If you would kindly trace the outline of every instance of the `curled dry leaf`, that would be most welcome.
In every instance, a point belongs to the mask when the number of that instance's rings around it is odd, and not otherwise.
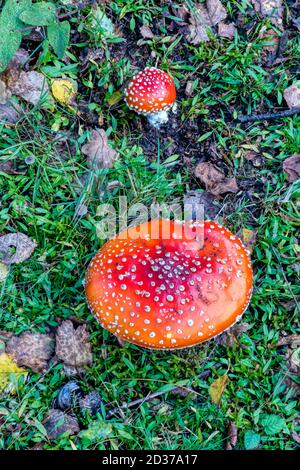
[[[204,162],[198,164],[195,169],[195,176],[198,177],[205,186],[206,190],[210,193],[216,196],[219,196],[225,193],[230,192],[236,193],[239,189],[236,182],[236,178],[226,178],[223,172],[218,169],[212,164],[208,162]]]
[[[292,182],[300,178],[300,154],[296,154],[284,160],[283,164],[283,168],[287,175],[288,182]]]
[[[2,352],[0,355],[0,395],[2,392],[9,393],[14,392],[15,386],[18,380],[22,377],[26,378],[27,373],[24,369],[19,367],[7,353]]]
[[[8,83],[8,87],[13,94],[22,98],[29,103],[36,105],[44,98],[49,95],[49,88],[46,79],[44,75],[36,71],[24,72],[23,70],[17,78],[11,77]]]
[[[54,351],[54,341],[49,335],[37,333],[24,332],[19,336],[15,336],[10,339],[7,345],[6,351],[14,358],[19,366],[25,366],[36,372],[42,372],[46,370],[49,361]]]
[[[228,433],[228,439],[226,447],[226,450],[231,450],[236,446],[238,437],[238,429],[236,425],[232,422],[229,424]]]
[[[54,409],[50,409],[48,414],[43,423],[45,428],[47,432],[47,435],[50,440],[54,440],[60,438],[63,434],[72,435],[77,434],[80,430],[78,422],[76,418],[67,414],[62,411]]]
[[[284,93],[283,94],[285,100],[287,104],[290,109],[300,106],[300,80],[296,81],[292,85],[285,89]]]
[[[82,152],[87,156],[90,165],[94,170],[98,170],[102,168],[110,168],[113,166],[113,162],[118,158],[118,154],[115,150],[110,147],[108,143],[108,139],[106,133],[104,129],[96,129],[92,131],[92,139],[86,144],[82,148]]]
[[[29,258],[32,254],[37,245],[35,241],[29,238],[27,235],[18,232],[5,235],[0,238],[0,260],[6,264],[10,264],[19,263]],[[12,253],[12,248],[15,248],[15,253]]]
[[[300,345],[300,335],[294,334],[290,334],[292,335],[285,336],[280,338],[276,345],[276,347],[280,347],[288,345],[291,345],[292,350],[293,349]]]
[[[228,377],[225,373],[224,375],[219,377],[211,384],[209,388],[209,392],[212,402],[216,404],[219,404],[221,400],[222,396],[228,382]]]
[[[217,25],[220,21],[224,20],[227,16],[226,10],[220,1],[221,0],[208,0],[206,3],[206,7],[200,3],[196,5],[191,11],[191,14],[189,30],[188,41],[192,44],[196,45],[202,42],[209,40],[208,32],[212,27]]]
[[[236,29],[234,23],[228,23],[228,24],[222,21],[218,24],[218,32],[219,36],[224,37],[229,39],[233,39],[235,35]]]
[[[92,364],[92,357],[91,346],[89,342],[89,336],[85,325],[79,326],[75,329],[71,321],[66,319],[57,329],[56,338],[56,354],[58,358],[64,362],[64,364],[72,368],[78,368]]]

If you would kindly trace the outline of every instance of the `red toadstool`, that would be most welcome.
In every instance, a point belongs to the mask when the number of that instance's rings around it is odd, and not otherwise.
[[[203,229],[203,243],[185,234],[192,233],[195,223],[189,222],[182,223],[165,220],[156,220],[128,229],[106,243],[91,261],[86,275],[85,290],[89,306],[103,327],[122,339],[147,348],[172,349],[188,347],[205,341],[221,333],[239,320],[249,303],[252,291],[252,270],[250,258],[241,241],[227,229],[212,221],[197,222]],[[171,231],[169,237],[162,236],[166,227]],[[151,238],[153,231],[160,236]],[[187,229],[182,236],[182,227]],[[135,237],[138,230],[139,238]]]
[[[172,108],[175,112],[176,102],[176,91],[174,82],[170,75],[163,71],[153,67],[148,67],[136,74],[129,83],[125,90],[125,100],[130,109],[131,109],[142,115],[146,115],[150,124],[157,128],[168,121],[168,111]]]

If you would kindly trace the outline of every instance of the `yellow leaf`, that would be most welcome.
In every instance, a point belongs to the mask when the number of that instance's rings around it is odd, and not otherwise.
[[[210,385],[209,392],[212,402],[216,404],[219,404],[221,400],[222,395],[226,387],[228,381],[228,377],[225,373],[225,375],[219,377]]]
[[[123,93],[119,91],[115,91],[107,100],[109,105],[112,106],[116,104],[121,101],[123,97]]]
[[[64,104],[72,104],[72,102],[77,92],[77,83],[74,81],[70,79],[54,79],[51,86],[52,93],[55,99],[61,103]]]
[[[4,392],[9,393],[13,393],[15,390],[18,380],[23,376],[25,380],[27,373],[24,369],[17,366],[17,365],[8,354],[2,353],[0,356],[0,393]]]
[[[251,254],[253,250],[256,242],[256,232],[253,231],[249,229],[243,228],[242,230],[241,237],[246,249],[249,250],[249,251]]]

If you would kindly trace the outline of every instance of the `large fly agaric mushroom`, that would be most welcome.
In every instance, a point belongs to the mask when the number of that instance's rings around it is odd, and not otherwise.
[[[175,111],[176,90],[175,87],[174,82],[170,75],[163,71],[153,67],[148,67],[136,74],[129,83],[125,90],[125,100],[130,109],[131,109],[142,115],[146,115],[148,120],[151,125],[157,128],[168,121],[168,112],[171,108]]]
[[[197,222],[198,226],[203,226],[203,237],[202,242],[191,236],[196,223],[188,222],[182,223],[165,220],[156,220],[128,229],[106,243],[91,261],[86,276],[85,289],[89,306],[103,327],[122,339],[147,348],[166,349],[183,348],[203,342],[221,333],[239,320],[249,304],[252,291],[252,271],[250,258],[241,241],[227,229],[212,221]],[[169,229],[169,237],[161,236]],[[153,232],[159,236],[150,237]],[[186,229],[182,235],[182,226]]]

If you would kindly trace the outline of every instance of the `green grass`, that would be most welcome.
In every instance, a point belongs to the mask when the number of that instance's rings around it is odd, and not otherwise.
[[[96,419],[101,430],[105,421],[113,424],[109,435],[92,440],[83,435],[48,441],[41,424],[59,389],[67,380],[61,364],[53,364],[45,375],[29,373],[29,380],[12,396],[0,395],[0,449],[26,449],[43,440],[46,449],[131,449],[223,449],[226,445],[228,424],[233,421],[238,427],[238,448],[243,450],[245,432],[252,429],[261,436],[261,447],[265,449],[293,449],[296,445],[292,437],[298,412],[296,399],[285,383],[286,377],[291,377],[284,349],[275,347],[282,332],[297,333],[299,286],[299,205],[300,183],[288,184],[282,169],[282,161],[300,150],[300,116],[242,126],[234,124],[229,113],[240,114],[270,110],[281,107],[283,90],[294,81],[300,49],[299,34],[291,33],[285,54],[288,59],[268,69],[263,61],[261,28],[269,26],[268,21],[257,17],[248,37],[243,30],[231,41],[219,38],[195,47],[187,43],[183,34],[174,41],[162,40],[169,35],[162,20],[163,15],[171,15],[166,4],[149,1],[112,1],[106,11],[116,25],[121,24],[135,54],[122,53],[123,43],[91,32],[85,22],[90,7],[70,17],[74,40],[67,54],[67,63],[58,60],[44,42],[34,53],[37,68],[49,77],[66,76],[77,80],[84,109],[96,119],[96,124],[88,124],[74,112],[59,105],[31,109],[15,127],[0,125],[0,161],[15,159],[21,174],[15,175],[0,174],[0,234],[19,231],[37,240],[37,248],[30,260],[12,266],[7,281],[0,286],[0,329],[12,331],[17,334],[29,330],[44,333],[58,325],[58,320],[73,315],[88,322],[95,362],[78,381],[85,393],[96,388],[109,408],[160,390],[168,384],[180,384],[195,389],[197,396],[178,397],[170,392],[120,416],[106,420],[104,408],[95,418],[76,410],[83,431]],[[218,165],[236,177],[242,189],[237,195],[227,195],[221,202],[220,221],[236,232],[242,227],[257,231],[257,241],[252,256],[255,275],[255,287],[252,301],[243,319],[252,326],[232,348],[213,340],[201,346],[177,352],[148,351],[129,344],[121,347],[115,338],[99,327],[86,306],[82,283],[87,264],[100,245],[96,234],[97,208],[100,202],[112,203],[117,209],[119,195],[127,196],[129,203],[141,202],[149,206],[153,201],[162,202],[181,198],[188,189],[203,190],[192,169],[201,157],[215,162],[213,147],[218,154]],[[163,163],[170,157],[168,137],[163,133],[160,138],[148,129],[135,125],[141,119],[128,110],[122,101],[110,107],[109,100],[113,93],[121,89],[137,68],[145,65],[143,50],[135,45],[140,39],[139,26],[149,21],[158,38],[144,40],[149,64],[171,71],[177,84],[180,104],[178,122],[187,133],[190,126],[198,138],[190,152],[191,164],[184,162],[181,143],[174,136],[173,163]],[[96,184],[90,185],[82,178],[88,173],[86,159],[79,149],[88,137],[88,128],[97,126],[97,119],[103,122],[111,144],[121,154],[113,169],[102,170],[93,178]],[[209,385],[219,376],[227,373],[230,380],[218,407],[209,399]],[[244,16],[244,25],[253,20],[246,2],[232,1],[224,2],[231,20],[236,20],[239,9]],[[258,145],[266,163],[257,169],[243,157],[243,145]],[[263,414],[277,415],[285,421],[281,433],[269,434],[264,423]],[[90,60],[82,71],[82,52],[99,48],[104,53],[101,60]],[[88,205],[88,214],[81,218],[74,215],[80,201]],[[193,95],[187,98],[184,93],[187,80],[193,82]],[[108,183],[118,180],[122,187],[107,191]],[[27,166],[25,159],[33,156],[35,161]]]

